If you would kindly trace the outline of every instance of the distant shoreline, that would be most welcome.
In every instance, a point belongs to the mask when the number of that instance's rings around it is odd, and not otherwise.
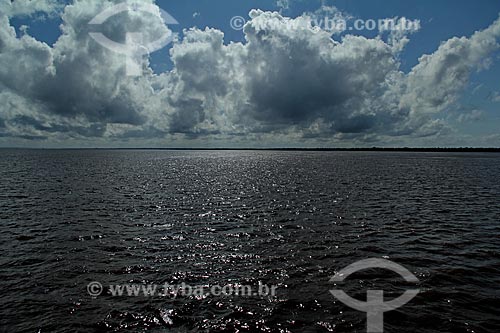
[[[3,148],[0,148],[0,150],[147,150],[180,151],[283,151],[330,152],[461,152],[500,153],[500,148],[430,148],[409,148],[405,147],[401,148],[383,148],[379,147],[365,148],[20,148],[7,147]]]

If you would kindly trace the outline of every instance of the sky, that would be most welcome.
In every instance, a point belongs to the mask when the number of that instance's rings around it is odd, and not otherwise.
[[[348,147],[500,147],[500,3],[496,0],[471,1],[391,0],[156,0],[0,0],[0,147],[69,148],[110,147],[195,148]],[[415,23],[412,29],[382,29],[379,24],[371,30],[366,27],[367,22],[377,22],[390,18],[399,28],[403,22]],[[114,49],[94,36],[98,33],[116,45]],[[101,23],[91,23],[100,13],[110,13]],[[332,27],[332,22],[345,24],[344,28]]]

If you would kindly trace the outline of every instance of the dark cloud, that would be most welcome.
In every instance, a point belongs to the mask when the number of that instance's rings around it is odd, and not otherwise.
[[[48,139],[48,137],[47,136],[31,135],[17,135],[9,133],[1,133],[0,131],[0,137],[7,138],[14,138],[26,140],[31,141],[40,141]]]
[[[202,123],[205,119],[205,115],[203,107],[203,101],[195,99],[191,99],[187,100],[182,100],[170,103],[177,110],[172,116],[170,127],[170,131],[173,133],[192,133],[197,124]]]
[[[147,127],[145,128],[135,129],[122,132],[116,135],[112,136],[113,139],[122,139],[127,140],[147,138],[147,139],[160,138],[165,136],[168,132],[160,130],[154,127]]]
[[[10,120],[11,124],[19,126],[26,126],[31,127],[35,130],[43,132],[52,133],[67,133],[71,135],[74,135],[86,137],[102,137],[106,129],[106,126],[99,124],[92,124],[87,127],[81,126],[65,125],[61,124],[51,123],[45,124],[38,120],[34,118],[27,116],[23,115],[21,116],[17,116]]]

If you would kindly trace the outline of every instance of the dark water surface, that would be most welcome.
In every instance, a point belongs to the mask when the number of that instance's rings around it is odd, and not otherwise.
[[[385,332],[500,332],[500,154],[418,153],[195,151],[42,151],[0,150],[0,244],[1,330],[7,332],[193,332],[201,331],[282,332],[366,332],[366,314],[349,308],[335,299],[329,292],[334,286],[329,280],[338,270],[360,259],[384,257],[403,265],[418,277],[421,293],[405,306],[385,315]],[[279,286],[277,297],[210,296],[206,297],[113,297],[106,293],[94,299],[87,294],[87,283],[98,280],[104,285],[134,283],[186,283],[191,285],[264,284]],[[343,287],[352,296],[363,300],[367,289],[383,289],[391,299],[400,295],[409,285],[389,271],[370,270],[349,278]]]

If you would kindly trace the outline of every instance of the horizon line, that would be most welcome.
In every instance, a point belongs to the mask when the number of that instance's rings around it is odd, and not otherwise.
[[[267,148],[249,148],[247,147],[235,148],[215,147],[217,148],[197,147],[188,148],[176,147],[165,147],[161,148],[147,147],[112,147],[108,148],[102,147],[93,147],[89,148],[79,147],[74,148],[64,147],[58,148],[24,147],[0,147],[0,150],[83,150],[143,150],[188,151],[316,151],[320,152],[337,151],[382,151],[407,152],[500,152],[500,147],[460,147],[456,148],[446,147],[433,147],[429,148],[419,147],[385,147],[341,148],[337,147],[323,148],[302,148],[298,147],[288,148],[279,147]]]

